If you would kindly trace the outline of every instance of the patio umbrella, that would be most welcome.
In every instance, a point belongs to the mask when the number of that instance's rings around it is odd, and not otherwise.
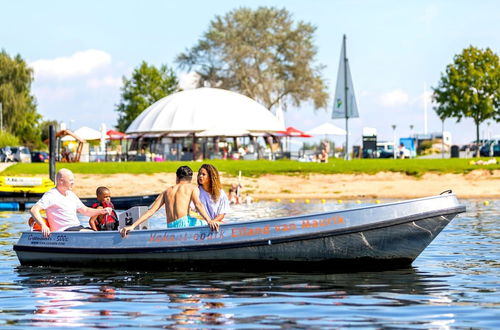
[[[309,138],[313,136],[308,134],[307,134],[300,130],[290,126],[284,131],[280,131],[276,132],[279,134],[283,134],[285,136],[286,140],[286,150],[290,150],[290,146],[291,138],[294,137]]]
[[[312,137],[312,135],[304,133],[304,132],[300,130],[290,126],[284,131],[279,131],[276,133],[282,134],[288,137],[302,137],[307,138]]]
[[[106,133],[109,137],[110,140],[120,140],[125,138],[126,136],[126,134],[118,131],[112,130],[111,129],[106,132]]]

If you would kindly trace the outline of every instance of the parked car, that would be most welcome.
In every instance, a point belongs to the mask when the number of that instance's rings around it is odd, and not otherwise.
[[[493,156],[497,157],[500,156],[500,140],[488,140],[480,149],[480,156],[483,156],[488,157]]]
[[[377,157],[380,158],[393,158],[394,156],[394,144],[391,142],[378,142],[377,145]]]
[[[43,162],[45,163],[49,161],[49,155],[47,152],[43,151],[31,151],[31,162]]]
[[[31,163],[31,156],[29,148],[22,146],[18,146],[20,147],[12,147],[10,148],[12,152],[14,160],[14,161],[24,163]]]
[[[14,162],[14,156],[10,147],[8,146],[7,146],[0,149],[0,162]]]

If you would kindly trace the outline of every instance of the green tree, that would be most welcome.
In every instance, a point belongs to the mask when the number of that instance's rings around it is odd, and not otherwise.
[[[118,122],[116,126],[120,131],[125,131],[135,118],[141,114],[145,109],[155,102],[164,97],[173,93],[177,89],[178,82],[174,72],[165,65],[163,65],[158,68],[143,61],[139,67],[134,70],[130,79],[123,77],[123,85],[121,89],[121,101],[118,105],[116,110],[119,114]]]
[[[454,57],[454,63],[447,66],[446,71],[441,77],[438,87],[433,88],[433,98],[437,104],[435,111],[442,121],[447,118],[456,118],[458,123],[463,118],[472,118],[476,126],[476,139],[479,146],[479,127],[481,123],[488,119],[492,119],[499,123],[500,119],[500,68],[499,57],[489,48],[483,50],[470,46]]]
[[[316,108],[326,107],[328,97],[325,84],[321,76],[322,65],[315,65],[316,48],[313,42],[316,27],[301,21],[294,24],[291,14],[285,9],[261,7],[256,10],[242,8],[229,12],[223,17],[217,16],[210,23],[208,30],[194,47],[177,56],[176,61],[181,68],[194,69],[200,74],[203,83],[208,82],[210,86],[237,91],[260,102],[270,109],[281,100],[286,105],[289,100],[297,107],[304,101],[312,100]]]
[[[31,86],[33,79],[33,72],[19,54],[12,58],[3,50],[0,53],[0,102],[2,103],[3,121],[3,129],[8,132],[18,137],[22,143],[29,146],[38,145],[40,141],[40,131],[39,122],[42,116],[37,113],[35,98],[31,94]]]
[[[20,143],[19,139],[15,136],[5,131],[0,131],[0,148],[2,148],[8,146],[16,146],[20,144]]]
[[[45,143],[46,141],[48,146],[49,142],[48,141],[49,139],[49,126],[52,125],[54,126],[56,132],[56,134],[58,129],[59,123],[55,120],[44,120],[40,123],[41,135],[41,141]]]

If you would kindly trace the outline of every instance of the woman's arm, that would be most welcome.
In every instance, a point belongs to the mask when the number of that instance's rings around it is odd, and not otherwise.
[[[213,220],[214,221],[218,222],[222,222],[225,216],[225,214],[220,214],[216,216]]]
[[[205,220],[211,229],[212,230],[218,231],[219,229],[219,223],[211,219],[207,212],[206,211],[204,206],[199,198],[200,192],[198,187],[194,187],[191,198],[198,212]]]

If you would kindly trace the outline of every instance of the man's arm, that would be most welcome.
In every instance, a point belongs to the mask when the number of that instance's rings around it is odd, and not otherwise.
[[[208,224],[212,231],[213,230],[218,231],[219,229],[219,223],[211,219],[209,215],[207,213],[199,197],[200,193],[199,188],[195,186],[192,192],[191,198],[198,212],[205,220]]]
[[[38,224],[41,228],[41,231],[44,237],[48,237],[50,235],[51,231],[50,229],[42,218],[40,212],[42,209],[40,205],[36,204],[30,209],[30,212],[33,218]]]
[[[95,216],[107,214],[111,214],[112,212],[112,208],[109,207],[97,209],[86,207],[88,206],[83,206],[76,210],[80,213],[86,216],[92,217]]]
[[[129,231],[133,230],[134,229],[142,223],[149,219],[152,215],[158,211],[160,207],[164,204],[164,198],[165,192],[160,193],[149,209],[136,221],[132,224],[128,226],[124,227],[120,230],[120,233],[122,237],[126,237]]]

